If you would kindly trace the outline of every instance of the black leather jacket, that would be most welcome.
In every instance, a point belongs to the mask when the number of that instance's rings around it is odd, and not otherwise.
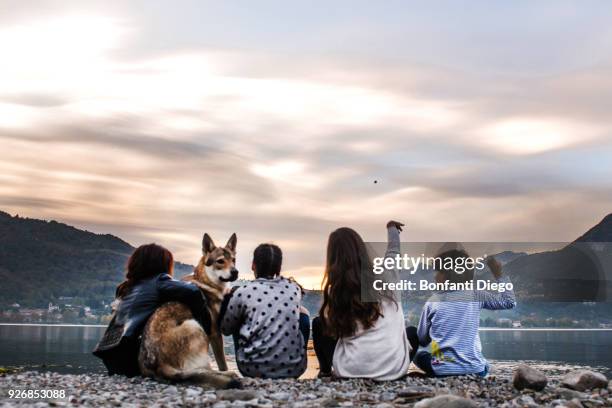
[[[156,277],[142,281],[133,286],[129,293],[120,299],[114,314],[102,338],[92,353],[102,359],[109,370],[109,374],[117,374],[136,375],[134,370],[137,365],[137,355],[140,336],[149,318],[159,306],[170,301],[178,301],[189,307],[194,317],[202,326],[206,332],[210,334],[211,318],[207,306],[206,299],[197,286],[191,283],[179,281],[166,274],[162,274]],[[119,364],[119,368],[113,361]]]

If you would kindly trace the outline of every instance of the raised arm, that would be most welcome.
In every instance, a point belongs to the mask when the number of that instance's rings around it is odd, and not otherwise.
[[[431,341],[429,331],[431,327],[431,315],[432,311],[431,309],[431,305],[428,301],[423,307],[417,330],[417,335],[419,340],[419,344],[424,347],[428,345]]]
[[[384,257],[393,257],[396,255],[400,254],[400,233],[404,224],[396,221],[389,221],[387,224],[387,231],[388,243],[386,252]]]
[[[492,310],[498,310],[511,309],[516,306],[516,298],[513,290],[507,290],[503,292],[476,291],[477,298],[480,303],[482,308]],[[501,265],[495,258],[491,257],[487,259],[487,264],[497,282],[502,283],[510,283],[510,278],[503,274]]]
[[[158,290],[160,294],[160,299],[163,303],[171,301],[177,301],[183,303],[189,307],[194,317],[201,325],[207,334],[210,334],[211,328],[211,317],[207,306],[207,302],[205,297],[198,287],[194,284],[173,279],[168,275],[162,275],[158,280]]]

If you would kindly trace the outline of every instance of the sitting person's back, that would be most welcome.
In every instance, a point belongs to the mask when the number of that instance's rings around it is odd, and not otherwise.
[[[336,376],[344,378],[370,378],[378,380],[392,380],[403,376],[407,371],[409,364],[410,345],[406,335],[405,329],[404,315],[400,304],[392,301],[381,301],[380,306],[381,316],[366,330],[360,327],[354,335],[339,338],[333,353],[333,369]]]
[[[221,331],[226,335],[232,335],[234,339],[237,365],[242,375],[250,377],[277,378],[296,378],[303,374],[306,369],[307,360],[306,349],[310,327],[307,311],[301,306],[302,288],[292,280],[280,276],[282,253],[276,245],[262,244],[254,252],[253,269],[256,279],[233,289],[230,295],[226,297],[222,310]]]
[[[320,367],[320,376],[334,375],[345,378],[369,378],[377,380],[394,380],[406,375],[411,359],[411,345],[407,336],[401,302],[394,294],[379,292],[374,299],[363,298],[362,285],[364,276],[370,277],[372,268],[365,244],[357,232],[349,228],[339,228],[329,236],[323,295],[323,304],[318,316],[313,321],[313,343]],[[387,226],[389,239],[386,257],[392,257],[399,254],[400,246],[399,234],[403,224],[391,220]]]
[[[516,304],[513,290],[495,293],[485,291],[463,290],[442,291],[432,295],[423,308],[417,332],[419,343],[423,346],[431,345],[431,353],[422,350],[415,356],[415,363],[430,376],[438,376],[476,374],[484,376],[488,373],[488,364],[483,354],[479,335],[480,313],[481,309],[499,310],[513,308]],[[493,258],[489,258],[488,263],[495,278],[500,282],[509,282],[509,278],[502,276],[500,264]],[[452,271],[437,271],[436,276],[437,283],[441,283],[452,278]],[[440,257],[450,256],[455,257],[459,256],[468,257],[463,251],[449,251],[449,253],[438,255]],[[462,278],[464,282],[472,279],[473,270]]]
[[[118,286],[113,304],[114,311],[113,316],[102,338],[92,353],[102,359],[110,375],[115,374],[131,376],[139,375],[138,358],[140,343],[140,336],[150,316],[165,302],[176,301],[183,303],[191,309],[194,317],[202,326],[205,331],[209,334],[211,321],[204,294],[193,284],[172,279],[173,267],[173,256],[167,249],[155,244],[149,244],[137,248],[128,261],[126,280]]]

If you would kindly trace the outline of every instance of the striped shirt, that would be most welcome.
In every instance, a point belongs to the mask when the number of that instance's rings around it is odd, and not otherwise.
[[[425,346],[431,343],[432,367],[436,375],[458,375],[479,373],[485,370],[487,362],[482,353],[479,334],[480,312],[482,308],[492,310],[510,309],[516,306],[515,293],[509,289],[504,292],[472,291],[449,291],[439,292],[431,296],[423,308],[418,327],[418,334],[420,345]],[[510,283],[508,276],[503,276],[497,281]]]

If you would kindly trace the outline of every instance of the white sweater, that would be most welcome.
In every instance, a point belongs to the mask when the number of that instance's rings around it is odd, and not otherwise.
[[[345,378],[371,378],[377,380],[395,380],[406,374],[410,363],[409,355],[411,348],[406,335],[404,316],[400,299],[396,304],[388,300],[382,301],[382,317],[378,318],[372,327],[367,330],[358,329],[357,333],[353,336],[339,339],[336,345],[333,357],[333,368],[336,375]],[[399,252],[399,231],[393,227],[388,229],[389,244],[386,256],[393,256]]]

